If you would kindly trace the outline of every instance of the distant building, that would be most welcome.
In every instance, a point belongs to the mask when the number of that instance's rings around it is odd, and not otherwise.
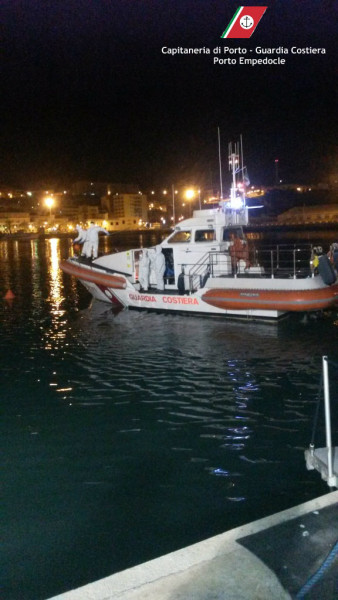
[[[0,233],[15,233],[21,231],[28,231],[30,224],[30,214],[27,212],[20,212],[0,211]]]
[[[325,223],[338,223],[338,204],[329,204],[325,205],[301,206],[294,207],[279,215],[277,218],[278,223],[287,225],[288,224],[302,224]]]
[[[148,220],[152,227],[158,228],[163,227],[164,222],[166,224],[168,220],[168,213],[167,202],[162,199],[158,200],[152,199],[148,206]]]
[[[113,186],[108,191],[108,193],[101,200],[101,206],[108,214],[108,230],[127,230],[138,229],[144,227],[148,220],[148,205],[147,196],[138,191],[133,191],[129,192],[123,191],[117,191],[113,192]]]
[[[82,205],[78,207],[78,221],[79,221],[85,224],[90,222],[91,221],[98,221],[104,219],[106,215],[101,215],[101,213],[99,209],[99,207],[95,206],[86,205]]]

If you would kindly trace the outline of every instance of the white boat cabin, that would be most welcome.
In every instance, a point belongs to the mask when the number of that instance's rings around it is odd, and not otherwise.
[[[184,290],[191,290],[203,286],[210,273],[210,266],[212,262],[217,271],[221,270],[223,275],[231,275],[232,271],[230,248],[235,238],[245,241],[242,225],[247,222],[247,210],[240,211],[217,209],[194,211],[193,217],[183,221],[175,226],[174,231],[160,244],[165,257],[166,267],[164,278],[165,288],[174,290],[182,287],[182,273],[184,277]],[[137,283],[139,258],[144,249],[138,248],[101,257],[95,261],[95,263],[129,276],[131,283]],[[156,285],[155,273],[151,269],[150,278],[150,285]],[[151,261],[155,256],[155,248],[148,248],[148,254]]]

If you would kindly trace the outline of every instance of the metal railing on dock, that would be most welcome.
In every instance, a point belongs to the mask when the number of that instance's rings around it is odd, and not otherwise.
[[[328,356],[322,356],[322,369],[323,371],[320,391],[323,386],[324,394],[325,424],[326,440],[326,447],[316,449],[314,443],[314,438],[318,417],[320,397],[320,392],[319,394],[313,433],[312,439],[309,447],[305,452],[306,466],[308,470],[317,470],[321,475],[322,479],[326,481],[329,487],[334,487],[338,488],[338,448],[332,446],[331,423],[330,394],[328,360]]]

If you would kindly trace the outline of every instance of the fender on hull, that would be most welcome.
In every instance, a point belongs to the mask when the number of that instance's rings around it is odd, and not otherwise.
[[[329,308],[338,302],[338,285],[326,288],[322,288],[311,290],[285,291],[275,290],[251,290],[247,289],[239,290],[209,289],[202,297],[203,301],[216,307],[224,309],[250,309],[275,310],[293,312],[314,311]]]
[[[126,280],[122,277],[115,275],[104,273],[99,272],[92,269],[88,269],[79,265],[73,263],[66,260],[60,261],[60,268],[66,273],[74,276],[84,281],[88,281],[98,285],[99,286],[108,287],[114,289],[124,289],[128,286]]]

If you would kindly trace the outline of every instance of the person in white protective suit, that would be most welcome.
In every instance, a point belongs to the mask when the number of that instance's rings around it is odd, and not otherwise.
[[[109,235],[109,232],[100,226],[96,226],[94,222],[90,222],[90,226],[86,232],[86,254],[87,258],[91,258],[95,259],[98,255],[99,235],[100,231],[106,235]]]
[[[165,262],[165,258],[160,245],[156,245],[155,266],[155,272],[156,276],[157,288],[159,290],[164,290],[164,282]]]
[[[144,249],[140,254],[139,261],[139,282],[142,290],[147,291],[149,287],[150,267],[150,259],[148,255],[148,250]]]
[[[78,235],[73,241],[73,245],[78,244],[83,244],[81,254],[81,256],[86,256],[86,247],[87,231],[80,226],[81,225],[76,225],[76,229],[78,233]]]

